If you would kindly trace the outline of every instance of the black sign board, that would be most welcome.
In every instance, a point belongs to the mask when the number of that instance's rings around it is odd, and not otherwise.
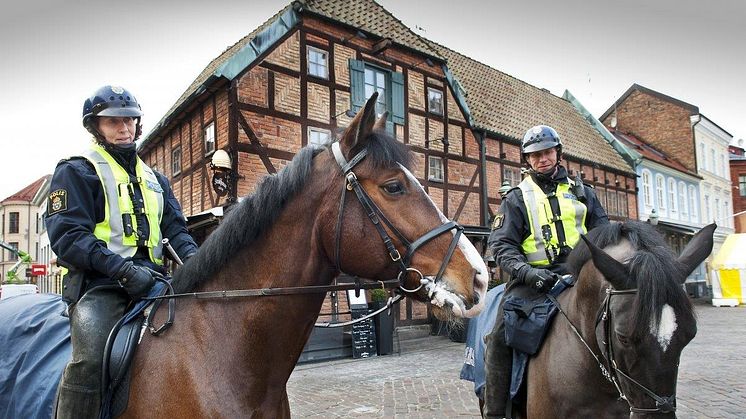
[[[366,358],[376,355],[376,341],[374,325],[371,318],[359,322],[352,325],[352,348],[353,358]],[[368,309],[358,309],[352,308],[352,319],[357,319],[368,314]]]

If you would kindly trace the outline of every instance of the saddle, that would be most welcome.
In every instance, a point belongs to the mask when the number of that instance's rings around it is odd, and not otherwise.
[[[503,304],[506,340],[507,344],[513,349],[512,370],[510,393],[511,399],[515,399],[520,390],[524,380],[529,359],[539,350],[554,317],[559,310],[552,300],[566,290],[574,285],[575,279],[570,275],[564,275],[542,299],[534,300],[519,297],[507,299]]]

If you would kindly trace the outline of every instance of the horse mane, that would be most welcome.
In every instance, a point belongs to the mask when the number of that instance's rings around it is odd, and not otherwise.
[[[672,250],[668,247],[663,238],[650,224],[629,220],[622,223],[612,223],[598,227],[589,232],[587,237],[592,243],[601,248],[616,244],[625,239],[630,242],[635,251],[625,263],[629,272],[628,281],[624,284],[623,289],[637,288],[638,292],[634,302],[633,337],[638,338],[649,332],[651,327],[657,329],[660,319],[661,307],[668,303],[676,312],[694,315],[691,303],[681,288],[680,279],[687,276]],[[577,279],[582,267],[592,258],[588,246],[582,241],[575,248],[568,257],[567,266]]]
[[[313,159],[316,155],[329,148],[330,144],[325,147],[311,146],[302,148],[295,156],[290,163],[277,173],[265,176],[259,183],[254,193],[242,199],[240,203],[229,211],[219,226],[205,241],[200,247],[196,255],[175,271],[172,284],[176,293],[188,292],[217,273],[231,261],[240,250],[246,248],[272,226],[287,203],[301,190],[312,173]],[[412,160],[411,153],[406,145],[383,133],[375,132],[368,136],[366,161],[376,169],[392,167],[399,163],[408,168]]]

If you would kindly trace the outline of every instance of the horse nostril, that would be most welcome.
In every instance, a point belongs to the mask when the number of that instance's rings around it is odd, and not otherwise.
[[[473,295],[473,305],[478,305],[480,301],[480,297],[479,293],[475,292]]]

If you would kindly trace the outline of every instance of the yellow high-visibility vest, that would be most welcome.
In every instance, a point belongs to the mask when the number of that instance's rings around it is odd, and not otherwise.
[[[95,226],[94,235],[105,242],[110,250],[123,257],[133,257],[138,249],[138,239],[148,247],[150,260],[159,265],[163,265],[160,224],[163,215],[164,201],[163,191],[153,170],[149,167],[137,156],[135,169],[136,177],[135,181],[139,184],[144,203],[143,211],[149,225],[149,237],[144,238],[138,237],[138,223],[132,198],[134,191],[134,185],[127,171],[99,144],[93,143],[91,148],[81,156],[86,158],[94,167],[103,187],[105,200],[105,218]],[[132,227],[130,232],[125,231],[125,219]]]
[[[580,235],[586,233],[585,222],[587,208],[571,191],[574,182],[568,178],[569,183],[558,183],[555,193],[559,204],[560,212],[558,216],[563,230],[566,242],[560,244],[556,225],[557,218],[552,212],[549,198],[534,181],[531,176],[526,176],[518,186],[522,190],[524,204],[528,215],[528,223],[531,230],[530,235],[522,242],[522,249],[527,258],[529,264],[533,266],[546,266],[550,264],[547,254],[547,245],[559,250],[563,246],[574,248],[580,239]],[[548,243],[543,239],[542,230],[543,225],[549,225],[552,235]]]

